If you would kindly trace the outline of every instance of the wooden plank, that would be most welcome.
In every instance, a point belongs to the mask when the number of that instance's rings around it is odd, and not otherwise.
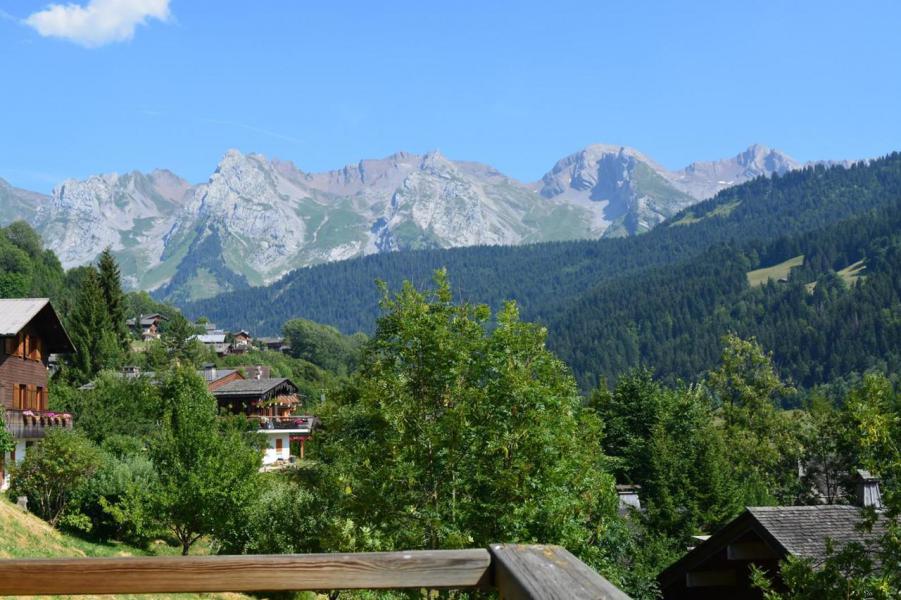
[[[292,591],[346,589],[463,588],[486,587],[490,585],[490,555],[486,549],[340,554],[116,558],[0,560],[0,595],[54,595],[197,592]]]
[[[628,596],[565,549],[554,545],[497,545],[490,548],[494,563],[495,584],[503,600],[629,600]]]

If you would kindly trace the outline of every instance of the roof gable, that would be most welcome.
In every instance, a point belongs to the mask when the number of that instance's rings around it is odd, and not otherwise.
[[[61,321],[48,298],[24,298],[22,299],[0,299],[0,337],[10,337],[18,335],[21,331],[30,325],[34,326],[40,331],[49,352],[61,353],[74,352],[74,346]]]
[[[220,397],[255,396],[265,396],[277,391],[283,387],[286,394],[296,394],[298,389],[296,385],[287,378],[272,378],[268,379],[246,379],[230,382],[217,389],[213,392],[215,396]]]

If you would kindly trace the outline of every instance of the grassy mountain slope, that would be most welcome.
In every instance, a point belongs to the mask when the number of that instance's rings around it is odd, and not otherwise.
[[[149,555],[147,552],[120,544],[95,544],[61,533],[36,516],[23,512],[4,497],[0,498],[0,559],[25,558],[64,558],[139,556]],[[147,595],[92,596],[72,596],[72,598],[94,598],[177,599],[191,600],[203,598],[218,598],[224,600],[239,600],[247,597],[236,594],[153,594]]]

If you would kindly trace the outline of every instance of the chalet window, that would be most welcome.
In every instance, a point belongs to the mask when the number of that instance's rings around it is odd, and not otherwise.
[[[36,387],[35,400],[35,409],[41,411],[47,410],[47,400],[46,391],[40,386]]]
[[[17,337],[8,337],[4,339],[4,350],[5,354],[10,355],[15,355],[16,351],[17,343]]]
[[[40,337],[30,335],[27,337],[28,343],[28,358],[32,360],[40,361],[42,358],[43,343]]]
[[[17,384],[13,386],[13,408],[16,410],[22,410],[26,409],[27,387],[23,384]]]

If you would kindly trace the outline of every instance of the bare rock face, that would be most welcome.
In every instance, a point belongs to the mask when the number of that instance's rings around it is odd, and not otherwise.
[[[673,174],[671,180],[676,187],[699,199],[711,197],[723,189],[762,176],[768,176],[774,174],[783,174],[788,171],[800,168],[802,165],[779,151],[770,149],[765,146],[755,144],[732,158],[716,161],[694,162],[684,169]]]
[[[0,179],[0,226],[4,226],[16,220],[22,220],[33,222],[37,212],[49,198],[45,195],[14,187],[5,180]]]
[[[400,152],[381,159],[366,160],[324,173],[305,173],[290,162],[228,150],[207,182],[193,185],[168,171],[101,175],[59,183],[49,197],[13,188],[0,179],[0,222],[23,218],[34,224],[67,267],[89,263],[108,245],[119,258],[127,286],[151,290],[161,286],[168,297],[194,299],[240,286],[271,283],[292,269],[374,253],[421,248],[445,248],[482,244],[518,244],[541,241],[630,235],[646,231],[676,212],[727,187],[761,175],[784,172],[800,166],[782,153],[756,145],[730,159],[695,163],[672,173],[631,147],[592,145],[557,162],[537,183],[523,184],[484,164],[451,160],[436,151],[422,155]]]

